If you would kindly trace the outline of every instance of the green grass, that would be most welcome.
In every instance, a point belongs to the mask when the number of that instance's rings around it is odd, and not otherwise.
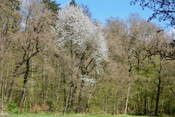
[[[63,116],[63,115],[59,115],[45,114],[14,114],[10,115],[5,115],[1,117],[63,117]],[[152,116],[137,116],[123,115],[87,115],[77,114],[75,115],[68,115],[64,116],[65,117],[154,117]],[[163,117],[167,117],[169,116],[165,116]]]

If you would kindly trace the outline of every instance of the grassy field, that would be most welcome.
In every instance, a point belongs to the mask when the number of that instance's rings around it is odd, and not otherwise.
[[[76,115],[69,115],[63,116],[66,117],[154,117],[152,116],[137,116],[123,115],[86,115],[78,114]],[[63,117],[62,115],[58,115],[44,114],[20,114],[16,115],[15,114],[11,115],[5,115],[1,117]],[[170,117],[170,116],[162,116],[165,117]],[[172,115],[171,117],[174,117]]]

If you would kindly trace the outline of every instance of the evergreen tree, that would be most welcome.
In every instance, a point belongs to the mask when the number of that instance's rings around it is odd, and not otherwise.
[[[70,2],[70,5],[76,6],[77,5],[75,1],[73,0]]]
[[[59,8],[60,4],[57,4],[56,1],[47,0],[43,0],[43,3],[46,4],[46,7],[53,12],[55,13],[59,12],[57,11],[60,10],[60,6]]]

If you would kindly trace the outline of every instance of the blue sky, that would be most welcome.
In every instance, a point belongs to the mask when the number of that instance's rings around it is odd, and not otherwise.
[[[103,23],[105,23],[105,21],[107,18],[114,17],[118,17],[124,19],[128,17],[130,13],[137,13],[141,15],[141,17],[147,20],[151,15],[152,13],[152,11],[146,8],[143,11],[142,9],[139,5],[139,4],[134,5],[130,5],[130,1],[132,0],[74,0],[79,4],[89,5],[88,6],[92,14],[92,17],[98,20]],[[66,6],[67,2],[67,1],[70,2],[71,0],[55,0],[58,2],[56,3],[61,3],[61,6]],[[160,23],[156,20],[151,21],[159,25],[163,26],[164,23]]]

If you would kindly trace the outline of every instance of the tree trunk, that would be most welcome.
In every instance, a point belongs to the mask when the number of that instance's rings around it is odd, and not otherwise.
[[[125,114],[127,114],[128,106],[129,97],[130,93],[130,82],[129,84],[127,94],[127,96],[125,106]]]
[[[104,96],[104,115],[108,114],[107,113],[107,111],[108,107],[107,109],[108,105],[108,96],[107,92],[108,94],[108,89],[106,89]]]
[[[104,114],[106,115],[108,110],[107,106],[108,108],[108,96],[106,94],[105,99],[105,104],[104,111],[105,113]],[[106,91],[106,93],[107,93],[107,92]]]
[[[56,94],[56,103],[55,114],[55,116],[58,110],[58,106],[56,106],[60,104],[58,103],[59,101],[59,96],[60,84],[60,78],[58,78],[58,81]],[[58,69],[57,65],[56,68],[57,69]],[[57,70],[57,72],[58,72],[58,71]]]
[[[146,88],[144,100],[144,115],[148,114],[147,113],[147,86]]]
[[[13,88],[14,84],[15,74],[18,68],[18,66],[16,66],[15,71],[13,73],[12,82],[11,80],[9,92],[8,94],[8,98],[7,101],[10,102],[11,102],[12,98]]]
[[[113,107],[113,111],[112,115],[115,115],[116,114],[116,110],[117,100],[117,94],[118,90],[116,88],[115,94],[115,98]]]
[[[3,68],[1,68],[1,74],[0,78],[1,84],[1,108],[0,109],[1,113],[0,111],[1,115],[3,115],[4,109],[4,92],[3,88],[4,84],[3,75]],[[1,60],[1,64],[2,66],[2,62]]]
[[[161,78],[159,73],[159,82],[157,87],[157,91],[156,102],[155,115],[156,116],[158,116],[159,102],[160,97],[161,83]]]
[[[21,113],[22,106],[26,99],[26,86],[28,79],[28,78],[30,67],[29,59],[27,59],[26,62],[26,69],[24,77],[24,81],[23,86],[22,96],[20,104],[20,111]]]
[[[68,98],[66,97],[68,97],[66,93],[67,93],[66,90],[66,78],[64,74],[64,73],[64,67],[62,73],[63,71],[62,76],[63,74],[63,79],[64,89],[63,88],[64,95],[64,104],[65,108],[63,112],[63,115],[65,115],[67,111],[67,102]]]
[[[128,105],[130,92],[130,87],[131,83],[130,85],[131,81],[131,77],[132,71],[131,72],[132,68],[131,62],[130,57],[130,56],[128,54],[128,63],[129,69],[128,70],[129,76],[128,74],[129,81],[127,93],[126,101],[125,106],[125,110],[124,114],[127,114],[128,109]]]
[[[46,81],[44,80],[46,80],[45,75],[45,63],[46,65],[45,58],[45,52],[44,54],[44,58],[43,67],[42,80],[42,99],[44,102],[45,98],[45,87],[46,89],[45,85]]]
[[[34,75],[32,71],[31,75],[31,79],[32,77],[30,84],[30,112],[32,112],[32,104],[33,92],[33,88],[34,82],[33,81]],[[31,68],[32,66],[31,70],[33,71],[33,59],[32,61],[32,65]]]
[[[80,113],[81,109],[81,103],[82,97],[82,93],[84,85],[84,81],[82,79],[82,81],[79,94],[78,98],[78,102],[77,107],[75,111],[75,113]]]
[[[68,103],[67,107],[67,111],[70,112],[69,108],[70,110],[70,108],[72,97],[73,92],[72,94],[73,90],[72,92],[73,88],[73,80],[70,85],[69,83],[69,94],[67,102],[68,100],[67,104]]]
[[[6,78],[4,82],[4,101],[6,104],[7,98],[7,87],[9,76],[9,64],[8,62],[7,71]]]
[[[63,112],[64,117],[67,111],[68,105],[68,100],[69,96],[68,96],[66,97],[65,98],[65,108]]]
[[[163,114],[163,110],[164,102],[164,94],[163,97],[161,107],[161,116]]]
[[[77,86],[75,86],[73,92],[72,93],[72,97],[70,107],[70,112],[71,110],[72,109],[74,105],[76,92],[77,90]]]
[[[140,111],[140,104],[139,97],[139,93],[137,93],[137,115],[139,115]]]
[[[151,103],[150,106],[150,110],[151,114],[154,114],[153,106],[154,94],[155,93],[152,93],[150,103]],[[152,88],[153,90],[153,87]]]
[[[1,112],[0,112],[2,116],[4,112],[4,93],[3,86],[3,82],[2,80],[1,91],[1,110],[0,108]]]
[[[88,114],[89,109],[89,105],[92,95],[93,91],[95,91],[96,87],[96,86],[95,84],[94,88],[90,93],[88,97],[87,103],[86,106],[86,111]]]
[[[74,71],[74,60],[73,49],[73,45],[71,40],[70,50],[71,58],[71,64],[70,75],[71,75],[70,79],[70,83],[69,86],[70,84],[70,89],[69,93],[68,104],[67,109],[70,113],[71,109],[70,111],[71,106],[71,102],[73,94],[74,90],[73,92],[74,88],[74,83],[73,79]]]

